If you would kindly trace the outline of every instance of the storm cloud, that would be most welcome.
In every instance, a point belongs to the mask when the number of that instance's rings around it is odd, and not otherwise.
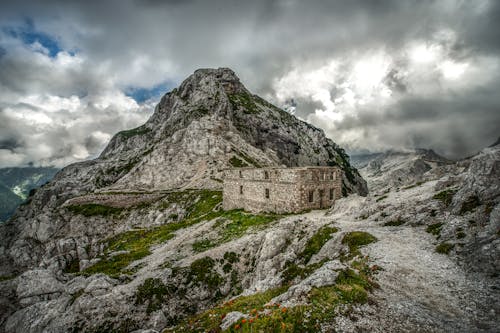
[[[133,1],[46,1],[42,2],[18,1],[0,4],[0,166],[23,165],[29,163],[61,166],[71,162],[97,156],[116,131],[140,125],[148,118],[161,95],[174,87],[198,67],[231,67],[250,90],[323,129],[330,138],[350,151],[379,151],[387,149],[432,148],[449,157],[457,158],[469,155],[492,143],[499,135],[500,113],[500,3],[496,1],[300,1],[296,0],[268,1],[168,1],[137,0]]]

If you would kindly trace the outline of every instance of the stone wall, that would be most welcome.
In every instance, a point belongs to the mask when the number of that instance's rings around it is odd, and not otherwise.
[[[224,210],[237,209],[242,209],[253,212],[260,212],[264,211],[277,213],[298,212],[310,209],[321,209],[331,207],[336,199],[341,196],[342,177],[341,170],[336,167],[303,167],[299,168],[242,168],[226,170],[224,179],[223,194],[223,206]]]

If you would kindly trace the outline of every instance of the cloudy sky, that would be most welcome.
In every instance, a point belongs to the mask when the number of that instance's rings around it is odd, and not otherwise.
[[[325,130],[328,136],[351,152],[380,151],[388,149],[431,148],[449,157],[458,158],[472,154],[495,141],[500,133],[500,1],[473,0],[407,1],[308,1],[292,0],[260,1],[160,0],[110,1],[15,1],[0,3],[0,166],[16,166],[29,164],[63,166],[74,161],[96,157],[116,131],[137,126],[145,122],[162,94],[172,89],[198,67],[231,67],[250,90]]]

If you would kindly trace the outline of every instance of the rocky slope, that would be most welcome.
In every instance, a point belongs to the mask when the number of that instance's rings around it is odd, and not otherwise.
[[[262,330],[344,332],[495,332],[499,319],[500,189],[499,175],[500,145],[485,150],[471,158],[446,167],[455,172],[442,175],[438,172],[426,174],[425,179],[408,186],[387,186],[367,197],[353,195],[337,201],[334,209],[287,216],[262,215],[256,216],[237,211],[219,211],[220,191],[155,192],[145,200],[140,193],[95,193],[108,210],[94,210],[84,204],[89,197],[80,197],[69,203],[64,214],[73,229],[84,223],[97,227],[105,224],[123,232],[103,242],[92,244],[89,251],[101,251],[97,259],[82,259],[85,249],[78,249],[79,261],[62,272],[55,267],[38,267],[2,283],[2,308],[14,311],[4,320],[3,329],[8,332],[64,332],[73,330],[90,332],[150,330],[170,332],[201,332],[227,330],[257,331]],[[108,201],[114,194],[131,204],[127,208]],[[67,241],[57,246],[71,248],[72,244]]]
[[[406,151],[389,151],[382,153],[357,156],[353,158],[353,164],[359,169],[363,176],[368,181],[370,190],[379,190],[387,188],[406,186],[452,172],[456,171],[455,165],[454,161],[449,160],[437,154],[433,150],[419,149]]]
[[[366,183],[351,165],[345,152],[325,136],[321,130],[301,121],[249,92],[230,69],[199,69],[178,87],[163,97],[149,121],[138,128],[117,133],[98,159],[70,165],[59,172],[53,180],[33,193],[10,221],[0,226],[0,264],[1,280],[5,280],[0,299],[2,328],[8,331],[66,331],[72,328],[89,330],[95,325],[123,325],[106,317],[113,313],[139,313],[131,321],[144,320],[149,316],[142,307],[120,301],[120,297],[129,298],[153,271],[138,270],[144,257],[150,257],[152,246],[161,244],[175,236],[177,231],[202,222],[211,223],[216,216],[230,222],[242,220],[250,226],[276,220],[275,216],[253,216],[235,212],[220,212],[221,171],[229,167],[262,166],[338,165],[344,170],[343,193],[367,194]],[[178,295],[172,297],[173,307],[179,307],[170,319],[185,316],[194,305]],[[86,307],[74,300],[95,285],[96,290]],[[228,285],[216,299],[235,293],[235,285]],[[64,321],[55,323],[53,316],[61,316],[61,311],[69,315]],[[192,297],[198,299],[206,293],[193,288]],[[215,302],[213,297],[198,302],[201,307]],[[49,304],[53,305],[54,312],[38,313]],[[189,276],[179,276],[179,285],[185,284]],[[231,236],[221,239],[211,240],[216,243],[226,242]],[[127,291],[122,294],[113,290],[115,286]],[[118,311],[113,304],[124,304]],[[105,273],[112,278],[97,273]]]

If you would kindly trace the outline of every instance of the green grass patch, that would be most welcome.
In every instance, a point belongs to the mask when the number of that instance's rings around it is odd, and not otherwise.
[[[239,156],[232,156],[234,157],[229,160],[230,164],[234,167],[245,167],[252,166],[257,168],[261,168],[262,166],[261,164],[242,151],[235,151],[235,153]]]
[[[406,222],[405,220],[398,218],[398,219],[390,221],[384,223],[384,226],[399,226],[405,224]]]
[[[227,242],[241,237],[250,229],[255,230],[266,226],[283,216],[282,215],[274,214],[260,214],[258,215],[245,212],[241,210],[232,210],[228,211],[222,211],[217,214],[217,220],[213,228],[219,229],[218,237],[210,242],[211,248]]]
[[[364,246],[377,241],[377,238],[367,232],[355,231],[345,234],[342,240],[342,244],[346,244],[349,248],[350,252],[349,259],[362,254],[359,250],[360,247]]]
[[[79,205],[70,205],[66,207],[71,213],[82,215],[86,217],[95,216],[108,216],[117,215],[121,213],[124,209],[123,208],[119,208],[108,206],[97,204],[83,204]]]
[[[237,298],[210,309],[201,313],[185,319],[175,327],[167,328],[165,332],[220,332],[220,325],[227,314],[233,311],[238,311],[248,315],[246,319],[241,319],[230,327],[226,332],[316,332],[321,331],[322,324],[332,322],[339,311],[348,311],[349,307],[344,310],[339,310],[339,306],[366,303],[368,299],[368,293],[377,285],[372,281],[371,270],[365,267],[358,273],[350,269],[340,271],[334,285],[312,289],[307,297],[307,304],[287,308],[277,304],[268,304],[271,299],[285,292],[287,287],[281,287],[252,295]]]
[[[389,195],[384,195],[376,199],[376,202],[379,202],[387,198],[388,196]]]
[[[433,235],[438,236],[439,236],[443,225],[443,223],[435,223],[428,226],[427,225],[426,232],[427,232]]]
[[[260,111],[259,107],[255,103],[252,95],[244,93],[234,93],[232,94],[228,94],[229,99],[231,104],[232,104],[233,108],[238,109],[236,108],[242,109],[244,113],[251,114],[259,113]]]
[[[300,255],[299,255],[302,259],[305,264],[307,264],[313,255],[319,252],[320,250],[327,241],[332,238],[332,234],[338,232],[338,228],[325,226],[319,229],[307,242],[304,249]]]
[[[449,206],[450,205],[453,198],[453,197],[457,191],[453,189],[449,189],[442,191],[434,195],[433,198],[434,199],[442,201],[445,205],[445,206]]]
[[[267,303],[273,298],[283,293],[287,290],[287,287],[279,287],[263,292],[237,298],[219,305],[209,310],[188,318],[184,320],[176,326],[171,328],[167,328],[166,332],[220,332],[220,328],[219,327],[226,314],[233,311],[239,311],[245,313],[256,313],[265,309],[265,304]]]
[[[212,219],[219,214],[215,209],[222,200],[222,193],[219,191],[197,190],[192,191],[176,192],[168,194],[166,200],[168,203],[167,207],[176,202],[186,208],[186,216],[182,221],[169,223],[161,226],[148,229],[131,230],[112,237],[104,241],[107,245],[104,256],[101,261],[81,272],[82,274],[87,275],[98,273],[104,273],[114,277],[124,273],[123,269],[127,267],[130,263],[151,254],[149,248],[153,245],[162,243],[174,237],[174,232],[178,230],[206,220]],[[128,251],[128,252],[110,257],[107,255],[116,251]]]
[[[5,281],[11,280],[17,277],[16,275],[3,275],[5,276],[0,276],[0,282]]]
[[[282,281],[284,284],[288,284],[292,282],[295,278],[300,277],[302,280],[311,274],[317,269],[321,267],[327,260],[326,259],[319,262],[312,264],[304,266],[305,265],[299,265],[293,262],[289,261],[285,264],[285,268],[282,274]]]
[[[151,130],[143,125],[136,128],[128,130],[120,131],[122,132],[117,133],[117,135],[122,137],[126,139],[139,135],[141,135],[149,133]]]
[[[206,285],[209,289],[214,290],[218,288],[224,281],[224,280],[220,275],[215,269],[215,262],[212,258],[207,256],[196,260],[192,262],[189,268],[190,269],[188,274],[189,280]]]
[[[202,240],[194,242],[192,246],[194,252],[203,252],[215,246],[210,239],[202,239]]]
[[[444,242],[440,244],[435,249],[437,253],[446,254],[447,254],[454,248],[454,244]]]

